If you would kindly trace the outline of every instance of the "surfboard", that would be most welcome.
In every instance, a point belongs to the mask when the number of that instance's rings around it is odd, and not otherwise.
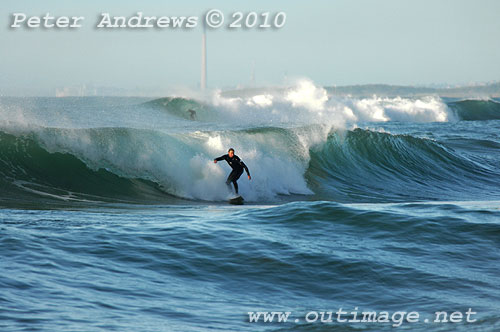
[[[244,204],[244,200],[242,196],[239,196],[229,199],[229,204],[238,205],[242,205]]]

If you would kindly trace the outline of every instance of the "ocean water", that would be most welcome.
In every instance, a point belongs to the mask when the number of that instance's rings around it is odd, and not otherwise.
[[[398,329],[409,331],[500,331],[500,103],[489,99],[446,100],[436,96],[386,98],[374,96],[363,98],[333,96],[307,80],[290,88],[254,96],[226,97],[218,91],[202,96],[186,95],[158,99],[97,97],[67,98],[0,98],[0,331],[382,331]],[[227,205],[228,193],[224,182],[231,168],[224,163],[213,164],[213,159],[225,153],[230,146],[249,167],[253,180],[242,176],[239,183],[245,206]],[[264,322],[265,312],[290,312],[286,322]],[[376,321],[362,321],[365,312],[376,312]],[[418,319],[409,319],[403,313],[418,312]],[[196,110],[196,119],[190,119],[188,109]]]

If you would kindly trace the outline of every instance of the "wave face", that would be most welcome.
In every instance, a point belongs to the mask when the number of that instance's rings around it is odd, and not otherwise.
[[[103,168],[92,169],[74,155],[66,152],[57,152],[51,153],[39,144],[33,135],[17,137],[0,131],[0,180],[1,186],[0,193],[0,199],[10,201],[38,198],[70,202],[103,200],[108,201],[147,201],[166,202],[165,193],[160,190],[157,184],[146,180],[122,177]]]
[[[206,107],[201,103],[195,100],[186,98],[178,97],[167,97],[153,100],[145,103],[143,105],[148,107],[165,109],[168,113],[174,116],[188,120],[192,119],[189,110],[196,110],[196,120],[206,120],[208,119]]]
[[[5,196],[9,196],[12,189],[15,193],[24,192],[62,199],[81,198],[90,199],[93,195],[97,199],[153,199],[157,201],[159,195],[198,200],[215,201],[225,200],[228,194],[224,182],[230,167],[224,164],[214,165],[213,160],[224,147],[235,141],[245,142],[246,161],[257,176],[253,183],[245,182],[241,184],[242,191],[247,193],[248,200],[260,200],[271,199],[278,194],[312,194],[303,176],[307,162],[303,144],[295,133],[282,129],[261,129],[230,132],[203,132],[168,134],[150,130],[126,128],[71,129],[39,128],[17,136],[3,132],[1,136],[1,161],[5,165],[2,175],[2,181],[7,184]],[[237,149],[243,149],[242,145],[233,145]]]
[[[433,140],[420,138],[409,135],[395,135],[357,128],[344,134],[334,133],[330,134],[326,143],[313,149],[307,177],[318,193],[325,192],[324,196],[342,201],[348,196],[355,201],[420,200],[440,200],[444,199],[455,200],[469,199],[473,197],[486,199],[498,189],[497,179],[500,175],[499,172],[472,161],[447,146]],[[463,185],[468,185],[465,191]]]
[[[333,200],[343,202],[390,202],[395,201],[477,199],[497,194],[499,173],[497,169],[483,165],[439,142],[409,135],[398,135],[358,128],[353,130],[331,130],[327,127],[311,126],[299,128],[263,128],[232,131],[201,132],[169,134],[154,131],[125,128],[71,129],[43,128],[18,136],[4,132],[0,133],[0,161],[3,165],[1,175],[3,197],[38,196],[60,200],[147,201],[155,202],[172,201],[174,197],[191,200],[224,201],[228,194],[223,183],[230,169],[225,163],[214,164],[213,160],[225,146],[234,146],[237,151],[245,151],[244,159],[254,177],[251,182],[242,177],[240,184],[241,191],[247,200],[255,202],[273,202],[301,197],[310,200]],[[492,150],[498,152],[500,144],[489,146],[488,154]]]
[[[498,197],[499,157],[500,136],[495,118],[499,103],[492,101],[471,100],[446,103],[436,96],[417,98],[382,98],[375,96],[367,98],[335,97],[308,81],[301,81],[295,86],[285,89],[269,89],[245,96],[224,96],[218,91],[202,98],[172,97],[145,102],[141,100],[126,101],[120,106],[120,100],[78,99],[0,99],[1,163],[2,199],[21,197],[69,201],[109,201],[170,202],[178,200],[217,202],[225,201],[229,193],[224,183],[230,169],[225,163],[214,164],[213,159],[223,154],[231,146],[250,168],[252,181],[242,177],[239,182],[241,192],[248,202],[262,203],[295,200],[332,200],[340,202],[388,202],[413,200],[466,200]],[[490,119],[490,121],[476,121],[473,129],[460,119]],[[194,110],[197,114],[192,118],[189,110]]]
[[[472,121],[477,120],[496,120],[500,119],[500,103],[492,100],[462,100],[464,101],[452,102],[447,105],[455,112],[455,113],[459,119],[464,120]]]

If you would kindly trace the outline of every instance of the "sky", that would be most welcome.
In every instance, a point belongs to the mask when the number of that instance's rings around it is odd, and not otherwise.
[[[307,78],[322,86],[382,83],[402,85],[465,84],[500,80],[500,0],[357,0],[301,1],[292,0],[256,1],[213,0],[181,1],[172,0],[116,1],[73,1],[1,0],[0,5],[0,96],[54,96],[56,89],[85,85],[141,93],[158,94],[174,89],[198,89],[200,82],[202,23],[204,14],[211,9],[219,9],[225,16],[226,22],[230,22],[232,13],[240,11],[245,14],[269,12],[271,17],[278,12],[286,13],[286,24],[280,28],[230,28],[207,29],[208,88],[230,89],[239,86],[272,86],[283,85],[296,78]],[[192,29],[153,28],[147,29],[96,29],[101,13],[130,17],[138,12],[151,16],[195,16],[199,19],[197,27]],[[77,29],[53,28],[11,28],[13,13],[23,13],[28,16],[84,16],[82,27]]]

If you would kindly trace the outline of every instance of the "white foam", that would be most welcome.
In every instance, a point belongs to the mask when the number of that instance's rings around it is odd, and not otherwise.
[[[370,98],[357,99],[350,99],[346,101],[352,110],[355,117],[355,121],[364,121],[381,122],[394,121],[417,122],[444,122],[449,121],[452,117],[452,113],[439,97],[430,96],[419,99],[401,98],[402,97],[390,98],[387,97],[383,98],[374,96]]]
[[[94,169],[104,168],[118,175],[130,178],[142,178],[157,182],[169,193],[180,197],[213,201],[224,200],[228,194],[225,180],[231,170],[225,161],[214,164],[213,159],[228,152],[227,147],[232,146],[249,168],[253,179],[249,181],[244,173],[239,181],[240,193],[249,201],[258,201],[274,199],[278,194],[313,194],[308,188],[304,176],[309,161],[308,142],[300,137],[309,135],[314,138],[318,131],[312,129],[310,134],[305,132],[295,133],[291,131],[277,132],[271,130],[258,133],[242,131],[198,132],[179,134],[168,134],[147,130],[102,128],[97,130],[87,129],[35,130],[38,141],[50,152],[68,152],[83,160],[88,166]]]
[[[256,95],[244,97],[224,97],[220,90],[215,90],[204,102],[208,103],[211,110],[208,118],[220,123],[239,124],[249,126],[275,125],[279,126],[283,124],[298,125],[324,124],[340,128],[345,128],[347,124],[359,122],[383,122],[394,121],[417,122],[442,122],[455,120],[453,113],[438,96],[430,96],[418,98],[407,98],[397,97],[393,98],[373,96],[366,98],[340,97],[329,96],[326,90],[307,79],[296,80],[293,86],[279,89],[273,88],[264,93],[260,90]]]
[[[250,106],[267,107],[271,106],[273,102],[273,96],[269,94],[264,94],[262,95],[257,95],[250,98],[246,101],[246,104]]]
[[[292,107],[304,107],[311,111],[317,111],[319,112],[325,110],[325,105],[328,100],[328,96],[326,90],[323,88],[315,86],[313,82],[307,79],[303,79],[296,82],[296,86],[287,90],[283,99],[291,103]]]

